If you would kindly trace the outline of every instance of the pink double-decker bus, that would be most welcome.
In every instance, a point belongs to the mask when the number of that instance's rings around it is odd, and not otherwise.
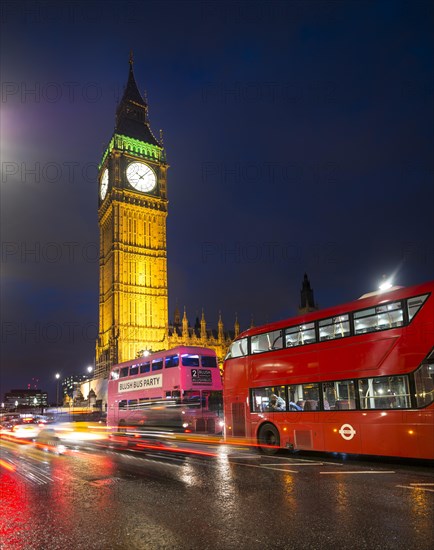
[[[221,432],[223,427],[222,382],[215,352],[211,349],[192,346],[181,346],[169,350],[153,353],[146,356],[116,365],[111,370],[108,386],[107,426],[122,431],[128,430],[167,429],[174,431],[215,434]]]

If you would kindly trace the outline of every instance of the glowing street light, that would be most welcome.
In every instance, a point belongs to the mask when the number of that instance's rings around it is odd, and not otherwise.
[[[88,390],[88,407],[90,411],[90,377],[93,370],[93,368],[92,366],[88,366],[87,368],[88,374],[89,389]]]
[[[383,275],[382,280],[379,286],[379,290],[382,292],[389,290],[393,285],[393,276],[388,278],[387,279],[386,275]]]
[[[56,388],[56,403],[57,413],[58,411],[58,400],[59,388],[59,384],[60,374],[56,372],[55,377],[57,381]]]
[[[391,287],[392,289],[392,285],[391,281],[387,280],[380,284],[379,289],[379,290],[384,292],[385,291],[390,289]]]

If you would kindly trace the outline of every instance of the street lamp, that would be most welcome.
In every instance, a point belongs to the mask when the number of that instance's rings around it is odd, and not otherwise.
[[[59,384],[60,374],[58,373],[56,373],[55,376],[57,382],[56,387],[56,404],[57,414],[58,412],[58,402]]]
[[[384,292],[392,288],[392,282],[389,280],[383,280],[381,284],[379,286],[379,290],[383,292]]]
[[[88,407],[90,411],[90,378],[93,368],[92,366],[89,366],[87,367],[88,375],[89,388],[88,393]]]

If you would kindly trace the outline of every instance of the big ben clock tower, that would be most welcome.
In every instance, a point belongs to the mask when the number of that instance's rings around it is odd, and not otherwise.
[[[168,301],[166,227],[167,205],[166,179],[167,165],[163,145],[154,137],[149,124],[147,103],[138,90],[133,73],[133,61],[131,55],[127,86],[117,109],[114,133],[103,155],[99,170],[99,205],[98,212],[100,236],[99,319],[99,331],[96,349],[96,377],[107,377],[112,364],[135,358],[139,350],[147,349],[155,351],[167,348],[168,320]]]

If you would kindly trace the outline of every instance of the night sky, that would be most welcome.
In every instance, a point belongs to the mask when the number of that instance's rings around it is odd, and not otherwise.
[[[1,274],[1,393],[33,384],[55,396],[54,374],[82,373],[94,360],[98,318],[98,280],[97,165],[114,129],[116,106],[127,80],[130,48],[134,53],[134,74],[140,90],[147,93],[151,128],[158,138],[161,127],[170,168],[168,175],[169,212],[167,229],[170,321],[176,304],[186,309],[191,324],[204,307],[208,327],[216,327],[220,310],[226,329],[232,329],[236,311],[242,328],[279,319],[296,315],[303,275],[307,272],[320,308],[344,303],[376,289],[383,274],[394,275],[397,285],[409,286],[434,278],[433,169],[433,4],[429,2],[312,1],[300,2],[179,2],[7,2],[2,6],[1,43],[1,147],[2,155],[1,208],[2,269]]]

